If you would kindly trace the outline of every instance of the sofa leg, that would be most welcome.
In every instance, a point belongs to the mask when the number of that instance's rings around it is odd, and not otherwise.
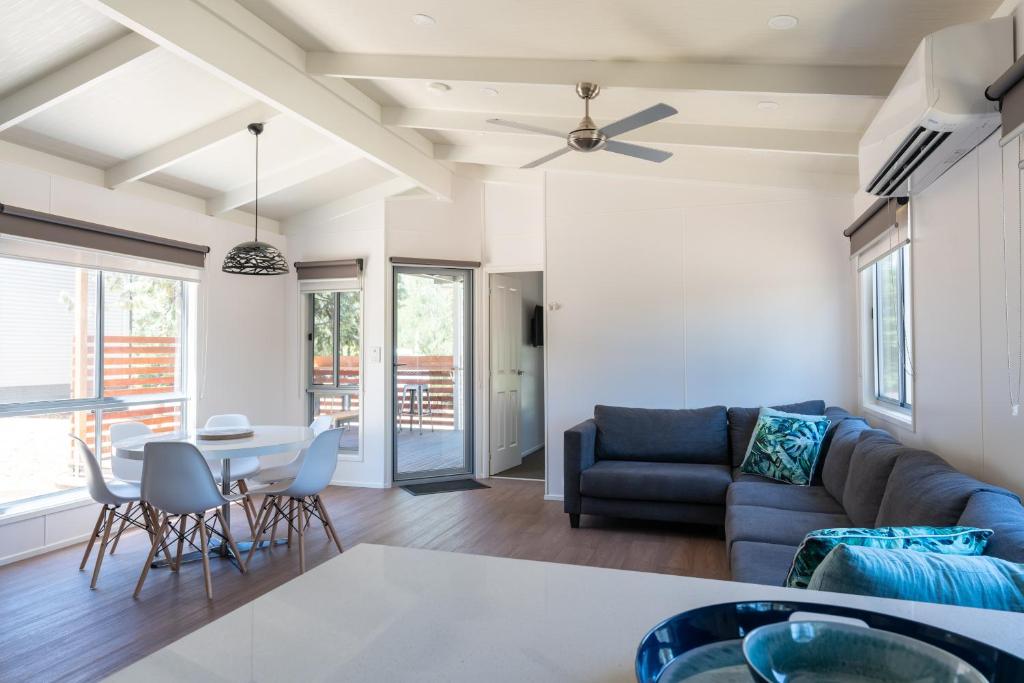
[[[579,528],[580,522],[580,513],[569,513],[570,521],[571,528]]]

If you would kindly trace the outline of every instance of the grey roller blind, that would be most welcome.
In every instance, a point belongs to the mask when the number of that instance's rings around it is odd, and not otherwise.
[[[876,201],[844,231],[843,235],[850,239],[850,255],[855,255],[874,242],[891,228],[906,229],[907,215],[906,206],[908,198],[883,198]]]
[[[443,267],[468,268],[477,268],[481,266],[481,262],[477,261],[446,260],[442,259],[435,259],[412,257],[400,257],[394,256],[390,258],[391,264],[402,265],[413,265]]]
[[[1000,102],[1000,110],[1002,121],[1002,143],[1005,144],[1024,132],[1024,85],[1022,81],[1024,77],[1024,57],[1018,60],[1002,75],[986,89],[985,94],[988,99]]]
[[[335,279],[358,278],[363,267],[363,259],[351,259],[349,260],[339,260],[304,262],[293,263],[299,280]]]
[[[206,254],[210,251],[209,247],[154,236],[7,205],[0,205],[0,234],[46,241],[72,247],[82,248],[177,264],[199,268],[204,266]]]

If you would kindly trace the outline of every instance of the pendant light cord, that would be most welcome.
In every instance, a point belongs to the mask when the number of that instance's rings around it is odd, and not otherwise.
[[[254,229],[254,242],[258,242],[258,219],[259,215],[258,211],[259,195],[259,137],[260,133],[258,131],[255,135],[256,140],[255,151],[255,206]]]

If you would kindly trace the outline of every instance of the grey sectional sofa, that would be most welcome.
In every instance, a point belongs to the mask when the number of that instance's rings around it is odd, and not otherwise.
[[[737,581],[777,585],[783,584],[798,546],[808,532],[823,528],[922,525],[944,526],[967,525],[996,530],[985,553],[1016,562],[1024,562],[1024,511],[1016,494],[965,475],[933,453],[904,446],[887,432],[871,428],[863,419],[817,400],[774,407],[789,412],[826,415],[832,420],[811,486],[801,488],[738,471],[757,418],[758,409],[714,407],[692,410],[658,410],[596,406],[594,417],[565,432],[565,509],[574,528],[584,514],[724,525],[732,576]]]

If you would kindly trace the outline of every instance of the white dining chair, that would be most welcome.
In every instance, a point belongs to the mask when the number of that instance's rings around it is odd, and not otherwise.
[[[292,460],[282,465],[262,468],[257,474],[249,478],[250,481],[262,485],[266,485],[293,478],[297,475],[302,459],[306,451],[304,449],[299,451]],[[332,419],[330,415],[321,415],[314,419],[309,426],[315,438],[331,427]]]
[[[310,520],[314,517],[320,520],[329,540],[333,540],[339,552],[343,552],[343,548],[320,494],[330,483],[337,465],[337,454],[342,429],[331,429],[320,433],[300,456],[301,462],[295,478],[262,488],[256,492],[266,495],[257,517],[257,530],[246,561],[247,567],[265,532],[275,527],[281,518],[287,521],[289,541],[294,531],[298,534],[300,566],[300,574],[305,572],[305,530]],[[287,499],[287,510],[283,503]]]
[[[136,460],[121,456],[115,448],[111,460],[111,471],[116,479],[127,483],[140,484],[142,471],[142,460]],[[153,434],[152,430],[142,422],[132,421],[113,423],[109,429],[109,436],[111,444],[125,439]],[[116,551],[120,539],[127,526],[129,518],[137,522],[143,522],[143,514],[149,514],[134,502],[129,502],[125,515],[121,522],[110,548],[109,554],[113,555]]]
[[[165,537],[169,537],[178,544],[175,559],[169,562],[174,571],[180,571],[183,546],[194,528],[198,529],[207,598],[213,598],[209,559],[209,539],[217,535],[226,543],[238,562],[239,570],[244,574],[246,569],[221,509],[225,503],[238,501],[244,494],[223,495],[216,485],[207,461],[195,446],[186,442],[150,442],[145,445],[144,464],[141,491],[142,499],[162,517],[134,593],[135,598],[140,594],[152,562],[161,545],[166,546]],[[215,510],[214,520],[208,520],[205,513]]]
[[[245,479],[257,476],[261,469],[258,457],[244,457],[242,458],[232,458],[229,464],[231,474],[230,491],[244,494],[238,503],[244,510],[251,533],[254,533],[255,513],[255,507],[247,497],[248,489]],[[214,429],[251,426],[247,416],[240,414],[220,414],[211,416],[205,422],[205,428]],[[215,481],[219,484],[222,478],[221,461],[210,461],[210,465]]]
[[[103,560],[115,524],[121,523],[114,536],[115,544],[127,524],[146,530],[151,536],[155,527],[149,510],[141,504],[140,488],[139,484],[104,478],[99,460],[85,442],[77,436],[68,435],[73,439],[86,466],[87,489],[92,499],[102,506],[85,550],[80,566],[80,571],[84,570],[96,540],[101,539],[95,562],[90,588],[95,590]],[[142,512],[132,516],[129,511],[122,511],[122,506],[134,506]]]

